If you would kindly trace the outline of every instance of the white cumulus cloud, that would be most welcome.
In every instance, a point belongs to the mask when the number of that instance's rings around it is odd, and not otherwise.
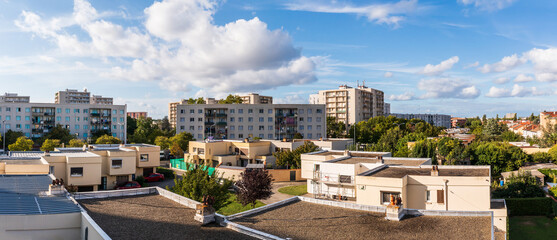
[[[460,98],[467,99],[476,98],[480,95],[480,91],[477,87],[466,81],[461,79],[455,78],[435,78],[431,79],[425,79],[421,80],[418,84],[418,89],[425,91],[427,92],[423,95],[419,97],[423,99],[436,98]]]
[[[389,78],[393,77],[393,73],[391,72],[385,72],[384,75],[385,78]]]
[[[166,0],[155,2],[145,10],[145,27],[126,27],[101,18],[107,14],[100,13],[86,0],[75,0],[71,24],[58,24],[59,20],[42,20],[37,14],[24,11],[15,23],[23,31],[31,32],[56,43],[63,52],[73,55],[101,58],[111,57],[118,58],[118,62],[125,62],[100,75],[105,77],[123,79],[134,81],[159,81],[161,87],[174,91],[188,91],[194,87],[203,88],[212,94],[250,90],[254,91],[295,84],[303,84],[316,81],[315,72],[316,65],[313,59],[301,55],[301,49],[294,47],[290,35],[281,29],[270,30],[266,24],[256,17],[248,20],[241,19],[222,25],[215,25],[213,19],[218,4],[217,0]],[[67,26],[77,26],[87,34],[87,38],[82,39],[69,33]]]
[[[520,83],[521,82],[529,82],[534,80],[535,79],[531,76],[524,74],[520,74],[515,77],[514,82]]]
[[[497,84],[502,84],[506,83],[510,81],[510,78],[506,77],[500,77],[492,81]]]
[[[502,72],[507,71],[516,67],[526,62],[524,58],[519,58],[517,54],[512,54],[514,55],[504,57],[501,61],[491,64],[486,64],[479,68],[477,69],[483,73],[498,72]]]
[[[459,62],[459,58],[458,56],[454,56],[436,65],[428,64],[427,64],[421,72],[422,74],[429,75],[437,75],[441,74],[445,71],[450,69],[454,66],[453,65]]]
[[[491,11],[499,10],[508,7],[518,0],[459,0],[457,1],[461,3],[464,5],[473,5],[473,6],[482,10]]]
[[[404,93],[399,95],[390,95],[388,99],[392,101],[405,101],[412,100],[416,99],[413,93],[409,92]]]
[[[551,94],[550,92],[542,91],[539,90],[535,87],[526,87],[516,84],[514,84],[512,88],[513,89],[499,88],[495,87],[491,87],[489,91],[486,95],[488,97],[494,98],[513,97],[521,97],[536,96],[547,95]]]

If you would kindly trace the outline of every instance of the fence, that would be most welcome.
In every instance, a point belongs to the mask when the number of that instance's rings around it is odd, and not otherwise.
[[[184,158],[179,158],[181,159],[170,159],[171,168],[179,169],[182,170],[187,171],[185,170],[190,170],[194,169],[197,165],[195,164],[184,162]],[[206,166],[202,166],[203,170],[207,170],[208,168],[208,174],[211,175],[215,172],[215,168]]]
[[[157,193],[157,187],[149,187],[145,188],[139,188],[120,190],[104,191],[82,192],[77,192],[72,194],[74,199],[78,200],[85,199],[107,198],[116,197],[143,195],[153,194]]]

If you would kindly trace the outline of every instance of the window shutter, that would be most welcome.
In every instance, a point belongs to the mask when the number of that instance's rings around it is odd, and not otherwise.
[[[444,190],[437,190],[437,203],[444,203]]]

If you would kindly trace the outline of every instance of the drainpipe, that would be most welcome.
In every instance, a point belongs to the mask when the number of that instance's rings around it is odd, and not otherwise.
[[[448,211],[448,180],[446,179],[444,179],[445,196],[445,203],[446,211]]]

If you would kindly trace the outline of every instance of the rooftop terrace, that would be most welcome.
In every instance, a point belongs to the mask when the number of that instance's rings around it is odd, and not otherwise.
[[[269,210],[232,220],[236,223],[283,238],[303,239],[423,239],[490,239],[491,233],[491,218],[486,216],[482,217],[475,217],[423,216],[406,218],[399,222],[384,220],[384,214],[336,207],[299,201],[285,205]]]
[[[401,178],[408,175],[425,176],[431,176],[431,168],[407,167],[387,167],[380,170],[367,174],[366,176],[380,177],[393,178]],[[440,167],[438,176],[459,176],[482,177],[486,177],[490,176],[490,169],[485,167],[463,167],[459,168],[455,167]]]
[[[140,196],[127,197],[77,200],[81,205],[101,228],[113,239],[252,239],[248,236],[234,231],[215,224],[211,224],[206,226],[201,226],[200,223],[194,220],[195,210],[175,202],[163,196],[157,195],[138,195]]]

